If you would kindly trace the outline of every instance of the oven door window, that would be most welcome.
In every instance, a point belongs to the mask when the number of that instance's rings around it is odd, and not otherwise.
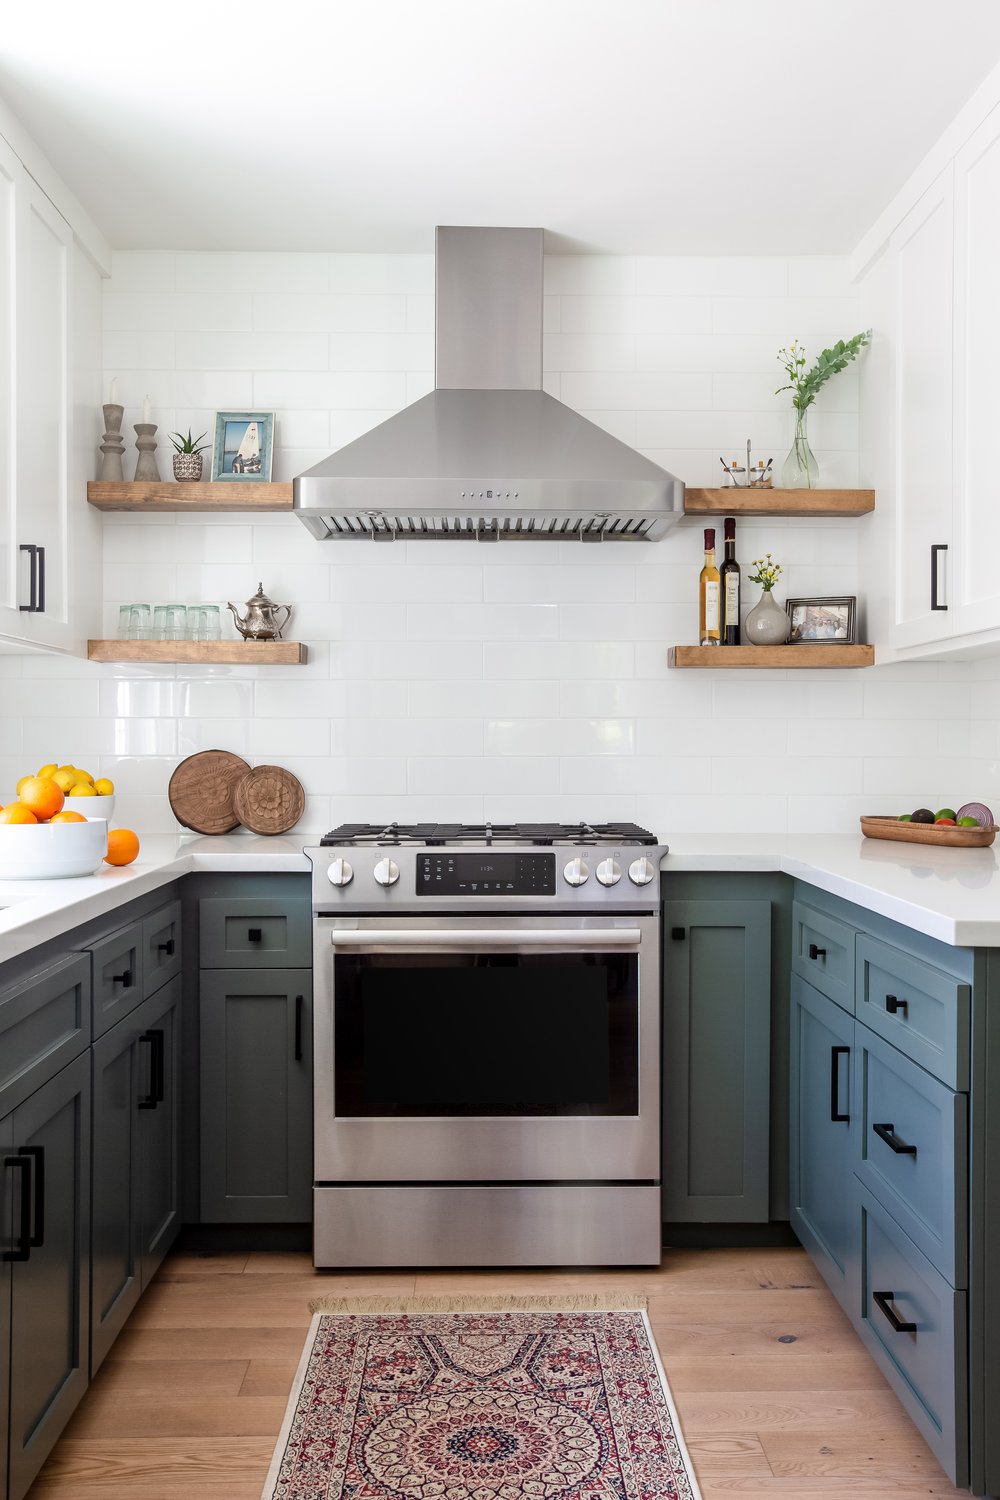
[[[638,954],[596,953],[335,955],[335,1113],[340,1117],[632,1115],[638,1114]]]

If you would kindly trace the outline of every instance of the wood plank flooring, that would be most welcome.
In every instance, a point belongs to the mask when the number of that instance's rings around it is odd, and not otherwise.
[[[909,1500],[930,1496],[969,1500],[949,1483],[801,1249],[667,1250],[660,1270],[582,1272],[567,1270],[314,1273],[306,1254],[172,1255],[113,1349],[31,1491],[30,1500],[258,1500],[310,1319],[308,1301],[314,1295],[441,1295],[491,1291],[531,1293],[640,1289],[648,1294],[651,1323],[678,1409],[704,1500],[748,1496],[763,1500]]]

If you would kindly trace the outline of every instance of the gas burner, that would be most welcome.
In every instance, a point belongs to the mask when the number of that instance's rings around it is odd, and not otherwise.
[[[368,845],[420,845],[431,847],[466,845],[486,846],[505,845],[553,846],[578,845],[654,846],[657,842],[655,835],[631,823],[529,823],[495,824],[488,821],[481,824],[344,824],[324,835],[320,841],[321,846],[356,847]]]

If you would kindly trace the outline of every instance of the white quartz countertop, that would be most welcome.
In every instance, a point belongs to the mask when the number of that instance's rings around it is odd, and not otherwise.
[[[954,946],[1000,946],[1000,867],[994,847],[966,850],[868,840],[858,834],[786,835],[765,832],[758,834],[696,834],[665,836],[670,849],[662,864],[663,871],[780,871]],[[243,833],[214,837],[188,835],[144,842],[138,860],[120,869],[104,865],[94,876],[48,881],[0,881],[0,961],[12,958],[83,923],[98,918],[123,903],[193,871],[240,872],[310,871],[304,848],[318,842],[318,836],[298,831],[282,837],[261,837]]]

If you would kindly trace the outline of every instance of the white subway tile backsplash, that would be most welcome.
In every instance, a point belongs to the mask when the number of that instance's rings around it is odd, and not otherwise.
[[[310,646],[305,667],[131,666],[0,656],[6,707],[0,726],[0,773],[15,778],[49,758],[83,760],[118,782],[118,817],[147,833],[174,830],[165,788],[176,759],[213,746],[292,769],[307,789],[306,826],[317,833],[343,819],[628,818],[663,833],[856,830],[858,813],[927,798],[1000,794],[998,669],[991,664],[904,663],[861,672],[682,672],[667,668],[668,646],[695,639],[703,520],[687,518],[656,546],[486,548],[476,544],[319,544],[290,516],[107,515],[103,520],[105,629],[113,635],[120,601],[243,601],[258,585],[295,608],[287,635]],[[118,375],[128,434],[148,391],[161,432],[159,467],[169,475],[169,431],[214,432],[214,410],[239,405],[276,411],[274,478],[291,478],[433,388],[434,268],[432,255],[264,253],[116,254],[104,295],[104,388]],[[779,467],[791,439],[792,418],[777,349],[797,336],[811,354],[862,325],[844,257],[626,257],[552,256],[546,259],[544,389],[692,484],[718,484],[720,458],[753,450]],[[784,566],[782,597],[856,593],[865,522],[752,518],[737,525],[745,610],[760,592],[747,581],[751,560],[770,550]],[[858,364],[831,382],[810,414],[810,433],[826,484],[859,484]]]

